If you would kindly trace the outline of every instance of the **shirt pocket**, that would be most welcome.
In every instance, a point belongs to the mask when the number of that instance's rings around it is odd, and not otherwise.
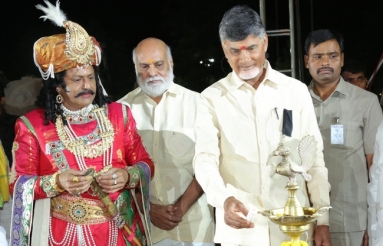
[[[333,147],[343,149],[354,149],[358,148],[358,145],[361,144],[363,135],[362,129],[362,125],[358,122],[354,121],[346,121],[344,120],[339,123],[343,125],[344,131],[343,130],[344,138],[344,144],[342,145],[332,145]],[[331,138],[331,128],[330,130],[330,140]]]
[[[185,160],[187,164],[191,162],[189,161],[194,157],[195,149],[195,132],[194,128],[181,128],[172,128],[172,130],[165,131],[164,135],[166,148],[167,152],[175,158]],[[176,163],[183,163],[182,161]]]
[[[345,132],[346,130],[345,140],[345,144],[346,148],[354,149],[360,143],[361,143],[363,135],[362,129],[362,125],[358,122],[352,121],[349,121],[345,122],[346,127]]]
[[[276,109],[271,109],[269,114],[267,114],[266,121],[265,130],[266,138],[270,144],[274,144],[279,142],[282,133],[281,130],[281,126],[283,118],[283,109],[281,108],[274,108]]]

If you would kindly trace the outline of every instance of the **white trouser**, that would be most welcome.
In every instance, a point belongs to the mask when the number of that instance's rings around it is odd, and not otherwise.
[[[0,209],[0,225],[5,229],[6,233],[6,237],[9,242],[10,234],[10,232],[12,208],[12,198],[10,198],[10,201],[6,202],[3,207],[4,208]]]
[[[0,246],[7,246],[8,244],[6,237],[6,232],[4,228],[5,227],[0,226]]]

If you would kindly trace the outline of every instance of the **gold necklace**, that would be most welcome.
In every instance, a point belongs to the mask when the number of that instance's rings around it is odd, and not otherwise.
[[[114,139],[114,129],[110,121],[106,116],[105,112],[105,108],[94,108],[92,111],[95,116],[95,118],[100,129],[100,136],[101,140],[96,143],[92,144],[88,144],[83,140],[78,137],[73,130],[69,122],[67,126],[64,126],[63,121],[61,116],[57,116],[56,123],[56,130],[60,140],[63,144],[66,149],[67,149],[73,154],[80,157],[94,158],[103,155],[110,147],[111,149]]]

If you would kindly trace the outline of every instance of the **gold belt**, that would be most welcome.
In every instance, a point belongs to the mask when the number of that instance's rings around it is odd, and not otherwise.
[[[91,224],[98,224],[110,221],[114,218],[109,214],[106,208],[100,200],[86,199],[86,198],[71,196],[73,195],[64,194],[57,197],[51,199],[51,216],[71,223],[80,225]]]

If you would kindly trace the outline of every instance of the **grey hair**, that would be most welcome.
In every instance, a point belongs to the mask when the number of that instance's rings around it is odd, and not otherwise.
[[[172,56],[170,47],[167,44],[166,47],[167,57],[169,64],[172,59]],[[137,62],[136,55],[136,48],[134,48],[132,52],[132,59],[134,63],[135,66]]]
[[[221,42],[223,42],[226,40],[233,42],[235,42],[243,40],[250,35],[261,38],[263,41],[265,34],[265,29],[263,25],[262,21],[259,15],[254,10],[249,7],[245,5],[237,5],[226,12],[223,17],[219,26],[219,34]]]

